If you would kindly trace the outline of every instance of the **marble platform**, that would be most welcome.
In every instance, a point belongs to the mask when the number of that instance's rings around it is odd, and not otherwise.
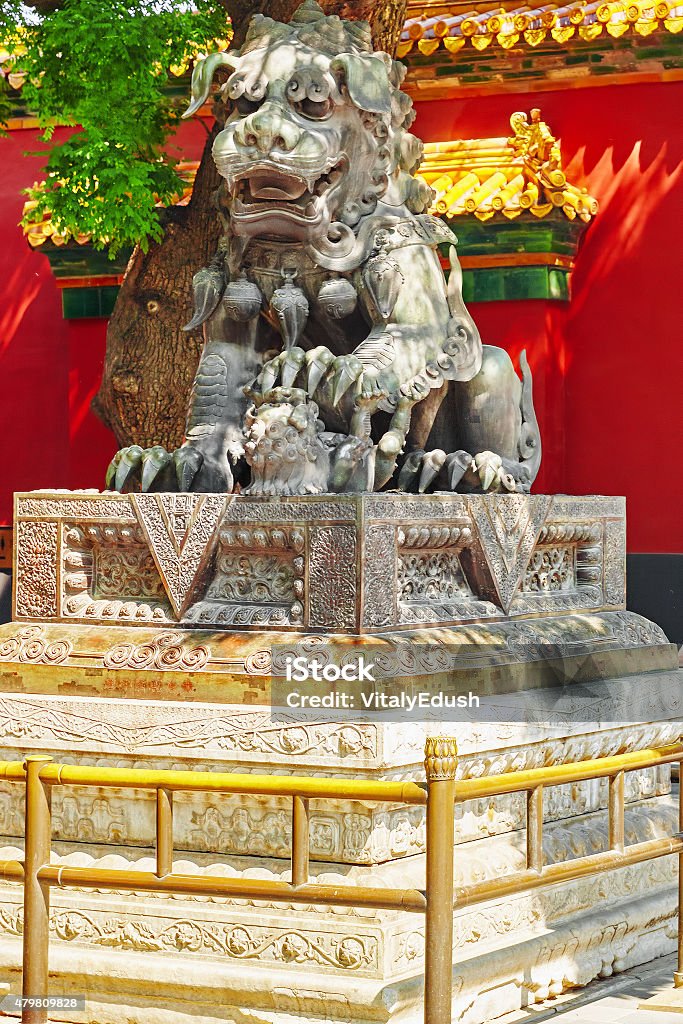
[[[357,634],[434,625],[624,608],[625,596],[625,511],[623,498],[526,495],[437,495],[376,494],[265,498],[236,495],[34,492],[15,496],[15,618],[22,621],[143,625],[195,625],[201,628],[274,629]]]
[[[611,498],[364,495],[274,500],[216,495],[131,495],[37,492],[17,497],[14,621],[0,628],[0,741],[3,759],[48,751],[59,761],[147,767],[170,767],[421,780],[424,736],[439,731],[458,736],[460,777],[477,777],[675,742],[683,730],[677,652],[657,626],[625,609],[624,500]],[[423,920],[408,914],[86,892],[54,893],[51,926],[52,991],[88,993],[84,1024],[319,1024],[323,1022],[412,1024],[422,1021]],[[453,1021],[475,1024],[653,958],[675,946],[675,862],[671,857],[592,879],[583,879],[458,912],[455,920]],[[384,674],[395,689],[468,686],[491,699],[482,719],[385,721],[371,714],[302,716],[277,705],[276,667],[283,651],[311,653],[332,637],[341,648],[381,651]],[[312,875],[324,882],[423,886],[424,809],[351,802],[311,805]],[[175,820],[176,870],[280,878],[288,875],[290,806],[286,800],[205,796],[177,799]],[[154,811],[149,799],[119,792],[75,789],[54,792],[54,845],[57,862],[150,866]],[[517,870],[524,859],[524,798],[512,795],[457,808],[456,885]],[[597,780],[545,792],[545,857],[550,863],[606,848],[606,784]],[[670,834],[677,829],[669,769],[629,773],[626,786],[628,843]],[[17,990],[21,926],[20,891],[0,884],[0,969]],[[0,859],[16,857],[21,847],[21,793],[4,783],[0,787]]]

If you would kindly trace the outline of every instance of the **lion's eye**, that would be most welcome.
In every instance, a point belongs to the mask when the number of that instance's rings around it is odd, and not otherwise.
[[[262,101],[249,99],[246,95],[242,94],[234,102],[236,108],[239,114],[243,116],[246,116],[256,111],[260,106]]]
[[[295,103],[294,106],[298,113],[309,119],[316,120],[322,120],[327,118],[331,114],[333,107],[333,101],[329,98],[319,101],[310,99],[307,97]]]

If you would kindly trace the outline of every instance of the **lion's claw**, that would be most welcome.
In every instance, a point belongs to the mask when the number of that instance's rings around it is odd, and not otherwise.
[[[178,489],[182,492],[189,491],[204,462],[204,457],[202,453],[196,449],[190,446],[183,446],[176,451],[173,456],[173,460],[178,484]]]
[[[257,379],[256,383],[262,392],[267,392],[274,386],[279,377],[282,362],[284,353],[280,353],[265,363]]]
[[[296,379],[303,365],[306,353],[303,349],[297,347],[293,347],[282,354],[281,371],[281,382],[283,387],[291,387]]]
[[[530,486],[528,471],[523,464],[512,462],[491,451],[480,452],[473,455],[463,450],[448,454],[439,449],[428,452],[414,450],[404,461],[398,477],[398,489],[407,491],[423,493],[427,491],[454,491],[458,489],[468,493],[498,493],[515,492],[528,493]]]
[[[108,468],[106,476],[106,487],[112,489],[123,492],[126,485],[140,467],[140,460],[144,450],[139,445],[133,445],[119,451],[112,460]]]
[[[430,452],[419,450],[412,452],[405,460],[399,474],[398,483],[399,490],[424,493],[436,482],[434,490],[455,491],[472,464],[472,455],[462,450],[448,454],[442,450],[438,449]]]
[[[306,391],[312,396],[315,392],[321,380],[328,370],[335,358],[332,352],[324,346],[320,346],[307,352],[305,361],[307,366]]]
[[[350,388],[358,382],[362,389],[363,363],[353,354],[336,357],[331,365],[330,371],[331,375],[331,387],[334,405],[338,406],[341,400]]]
[[[296,347],[280,353],[265,364],[255,382],[244,391],[253,398],[271,391],[278,386],[286,388],[295,387],[302,388],[313,400],[321,384],[325,385],[325,391],[331,396],[333,405],[337,406],[352,386],[357,385],[356,391],[360,394],[362,388],[364,365],[354,354],[337,356],[323,345],[309,351]],[[367,397],[380,397],[376,378],[368,386]]]
[[[185,492],[194,491],[224,493],[232,490],[233,479],[227,460],[218,460],[205,454],[193,445],[185,444],[174,452],[167,452],[161,445],[144,450],[139,445],[133,445],[118,452],[112,460],[106,474],[106,488],[117,491],[170,492]]]
[[[160,483],[169,475],[167,471],[172,469],[173,457],[162,446],[155,446],[143,452],[140,460],[142,469],[141,488],[144,493],[153,489],[158,490],[169,489],[162,486],[154,486]]]

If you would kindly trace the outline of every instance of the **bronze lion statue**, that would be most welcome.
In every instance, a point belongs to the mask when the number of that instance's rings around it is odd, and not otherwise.
[[[504,350],[484,345],[463,301],[454,234],[442,221],[428,214],[433,192],[416,174],[423,146],[408,130],[414,118],[411,99],[400,89],[406,68],[385,53],[373,52],[368,25],[325,15],[314,0],[305,0],[287,25],[257,14],[240,51],[212,54],[194,68],[190,116],[206,101],[219,67],[230,72],[220,90],[231,111],[214,143],[213,156],[223,181],[217,208],[225,230],[215,259],[194,278],[194,314],[188,328],[204,324],[205,344],[190,397],[185,442],[175,453],[133,446],[118,452],[108,470],[107,485],[116,489],[230,491],[276,494],[353,490],[528,490],[539,468],[541,448],[528,365],[523,355],[521,382]],[[449,246],[451,269],[446,283],[437,247]],[[292,466],[301,457],[308,465]]]

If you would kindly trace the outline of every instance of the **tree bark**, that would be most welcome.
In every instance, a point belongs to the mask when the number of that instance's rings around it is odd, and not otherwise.
[[[132,255],[108,326],[106,356],[100,388],[93,401],[93,410],[114,433],[121,447],[134,443],[147,447],[160,444],[171,451],[182,442],[187,401],[203,342],[202,328],[186,334],[181,328],[192,317],[192,279],[197,270],[206,265],[215,253],[222,228],[212,200],[220,181],[212,157],[211,148],[218,129],[217,124],[207,139],[189,204],[185,207],[171,207],[165,214],[166,225],[163,239],[145,253],[138,247]]]
[[[210,151],[218,128],[214,129],[206,144],[189,205],[166,211],[166,231],[160,243],[151,245],[146,254],[136,249],[129,263],[108,328],[106,357],[100,389],[93,401],[93,410],[114,433],[121,448],[134,443],[146,448],[159,443],[169,451],[177,447],[183,439],[187,402],[202,346],[202,330],[186,334],[181,326],[190,320],[192,305],[192,276],[212,259],[220,236],[220,223],[212,199],[219,182]],[[349,20],[366,20],[371,23],[375,48],[394,54],[405,18],[408,0],[322,0],[321,5],[327,14],[336,14]],[[251,15],[260,13],[287,22],[301,0],[222,0],[232,19],[235,48],[243,42]]]

